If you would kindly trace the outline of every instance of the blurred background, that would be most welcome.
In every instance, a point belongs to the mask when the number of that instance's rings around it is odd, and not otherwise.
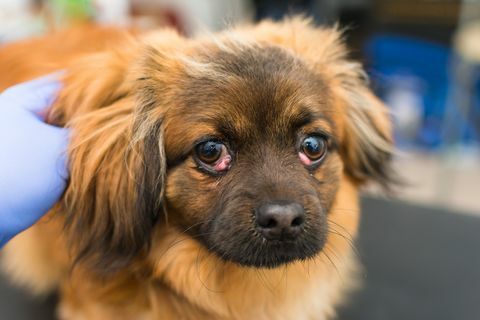
[[[400,152],[395,161],[398,171],[408,184],[393,195],[404,200],[450,209],[454,211],[480,215],[480,0],[261,0],[14,0],[0,0],[0,45],[40,34],[87,20],[105,24],[114,24],[142,29],[150,29],[162,26],[172,26],[188,36],[207,30],[219,30],[237,22],[250,22],[265,18],[280,19],[287,14],[304,13],[313,17],[318,24],[331,24],[338,22],[347,29],[346,36],[352,50],[351,55],[365,64],[375,91],[389,106],[395,121],[395,139]]]

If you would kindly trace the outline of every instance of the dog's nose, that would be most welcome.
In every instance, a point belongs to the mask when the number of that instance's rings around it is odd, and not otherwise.
[[[305,219],[305,215],[304,208],[299,204],[295,202],[283,201],[278,201],[274,202],[271,202],[264,204],[255,210],[257,226],[261,234],[268,240],[294,240],[302,231]]]

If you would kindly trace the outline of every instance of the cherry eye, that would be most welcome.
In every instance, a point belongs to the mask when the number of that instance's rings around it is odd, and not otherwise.
[[[317,136],[307,136],[303,141],[301,145],[300,152],[300,157],[303,162],[308,165],[312,164],[314,162],[321,160],[326,153],[327,149],[327,143],[324,137]]]
[[[203,162],[207,164],[211,164],[215,162],[219,159],[222,154],[222,150],[225,148],[223,144],[219,142],[215,141],[207,141],[198,145],[196,149],[196,153],[199,159]]]

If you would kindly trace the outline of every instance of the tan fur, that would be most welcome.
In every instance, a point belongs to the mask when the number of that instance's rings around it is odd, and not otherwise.
[[[65,33],[0,49],[0,74],[13,74],[0,77],[0,88],[58,69],[66,69],[65,85],[48,117],[50,122],[71,127],[74,132],[69,150],[71,179],[63,199],[51,212],[32,228],[13,239],[3,250],[3,263],[13,280],[29,287],[36,293],[60,290],[58,316],[63,319],[330,319],[335,313],[335,307],[344,300],[346,292],[355,286],[356,257],[351,243],[356,237],[359,218],[358,188],[371,177],[356,169],[367,162],[366,153],[390,152],[391,147],[389,122],[383,106],[371,93],[362,81],[363,72],[358,64],[349,61],[338,30],[327,28],[316,28],[303,19],[295,18],[281,23],[265,22],[253,27],[245,26],[214,35],[207,35],[192,39],[185,39],[168,30],[137,37],[127,35],[115,30]],[[166,131],[180,130],[176,142],[189,140],[188,133],[174,116],[168,117],[177,82],[183,81],[185,73],[215,75],[211,67],[195,58],[203,51],[214,49],[235,52],[239,46],[248,46],[257,43],[266,43],[284,48],[303,61],[314,71],[322,74],[333,93],[333,102],[337,111],[334,116],[343,149],[337,159],[336,170],[342,175],[328,217],[330,228],[326,246],[315,258],[272,269],[249,268],[223,261],[193,238],[170,225],[168,220],[155,226],[150,247],[137,246],[134,227],[139,218],[133,214],[136,170],[142,166],[142,143],[151,133],[159,118],[164,117]],[[112,229],[106,248],[115,248],[125,241],[140,254],[111,278],[103,278],[94,271],[100,253],[94,252],[72,268],[77,254],[95,240],[99,240]],[[173,141],[167,141],[160,135],[158,145],[161,160],[174,153]],[[149,76],[145,81],[164,92],[161,96],[141,88],[136,79]],[[181,192],[168,183],[161,193],[168,196]],[[58,49],[63,38],[75,44],[62,50]],[[167,178],[176,174],[160,171],[159,179]],[[87,33],[91,41],[88,45],[81,44]],[[88,215],[88,220],[78,220],[82,216]],[[167,212],[167,219],[173,219],[172,214]],[[65,219],[70,221],[64,231]]]

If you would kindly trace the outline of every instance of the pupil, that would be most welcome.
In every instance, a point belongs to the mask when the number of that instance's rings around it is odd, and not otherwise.
[[[305,146],[307,150],[310,154],[318,154],[320,151],[320,146],[318,140],[314,138],[310,137],[305,140]]]

